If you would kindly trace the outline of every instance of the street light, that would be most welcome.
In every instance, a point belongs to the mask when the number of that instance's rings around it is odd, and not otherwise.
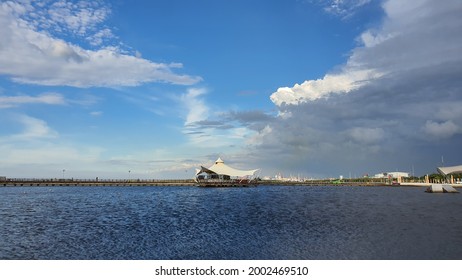
[[[65,169],[62,170],[63,174],[63,181],[65,177],[65,175],[64,177],[65,171]]]

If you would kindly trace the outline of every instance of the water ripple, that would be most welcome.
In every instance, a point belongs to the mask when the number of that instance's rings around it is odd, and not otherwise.
[[[302,187],[260,186],[256,188],[230,188],[208,189],[189,187],[56,187],[52,189],[35,187],[0,188],[0,259],[458,259],[462,258],[462,246],[459,239],[462,234],[462,218],[456,214],[462,210],[461,195],[425,194],[421,188],[347,187]]]

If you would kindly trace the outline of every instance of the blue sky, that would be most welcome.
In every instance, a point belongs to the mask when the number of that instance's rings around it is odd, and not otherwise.
[[[457,1],[380,1],[364,0],[184,1],[27,1],[0,2],[0,5],[0,76],[0,175],[11,177],[62,177],[82,178],[191,178],[196,167],[210,164],[219,156],[236,168],[262,168],[261,176],[274,174],[326,177],[371,174],[387,171],[413,171],[418,175],[434,172],[443,157],[446,165],[461,164],[462,116],[461,79],[462,45],[460,35],[462,5]]]

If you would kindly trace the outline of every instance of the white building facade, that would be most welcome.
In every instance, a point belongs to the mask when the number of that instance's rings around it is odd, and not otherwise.
[[[379,173],[374,175],[374,178],[399,178],[410,177],[408,172],[382,172],[384,173]]]

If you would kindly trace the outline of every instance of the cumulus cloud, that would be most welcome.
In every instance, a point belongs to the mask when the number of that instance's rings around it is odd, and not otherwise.
[[[347,93],[364,85],[370,80],[382,75],[372,70],[352,70],[344,69],[342,74],[327,74],[323,79],[311,80],[303,82],[301,85],[297,84],[291,88],[289,87],[283,87],[278,89],[277,92],[273,93],[270,98],[272,102],[279,106],[286,104],[297,104],[301,103],[329,97],[329,95]]]
[[[351,51],[346,63],[320,79],[311,79],[291,87],[281,87],[269,97],[280,111],[279,116],[256,129],[255,144],[250,152],[259,164],[274,169],[269,163],[274,158],[278,159],[280,169],[327,176],[337,176],[347,171],[355,171],[359,174],[378,172],[389,169],[409,170],[413,164],[418,172],[434,172],[436,159],[445,154],[445,159],[453,157],[453,164],[460,164],[462,152],[459,146],[462,140],[460,124],[462,120],[461,108],[462,68],[462,37],[458,35],[462,29],[462,7],[459,1],[453,0],[438,2],[424,0],[408,1],[389,0],[383,2],[384,17],[380,26],[363,32],[358,38],[359,45]]]
[[[71,32],[89,39],[91,44],[98,45],[103,42],[103,38],[111,37],[112,33],[109,29],[104,27],[98,29],[100,23],[106,18],[108,13],[107,8],[95,7],[89,2],[82,1],[74,4],[64,1],[55,1],[48,11],[49,15],[44,15],[43,7],[25,2],[5,1],[0,4],[0,36],[2,40],[0,44],[0,74],[9,76],[14,82],[55,86],[64,85],[78,87],[103,87],[134,86],[150,82],[162,82],[185,85],[190,85],[200,81],[200,77],[178,74],[174,73],[173,69],[177,69],[183,66],[179,63],[170,64],[158,63],[129,54],[114,46],[104,46],[94,50],[86,49],[51,35],[53,30],[61,32]],[[60,26],[65,29],[57,30]]]

